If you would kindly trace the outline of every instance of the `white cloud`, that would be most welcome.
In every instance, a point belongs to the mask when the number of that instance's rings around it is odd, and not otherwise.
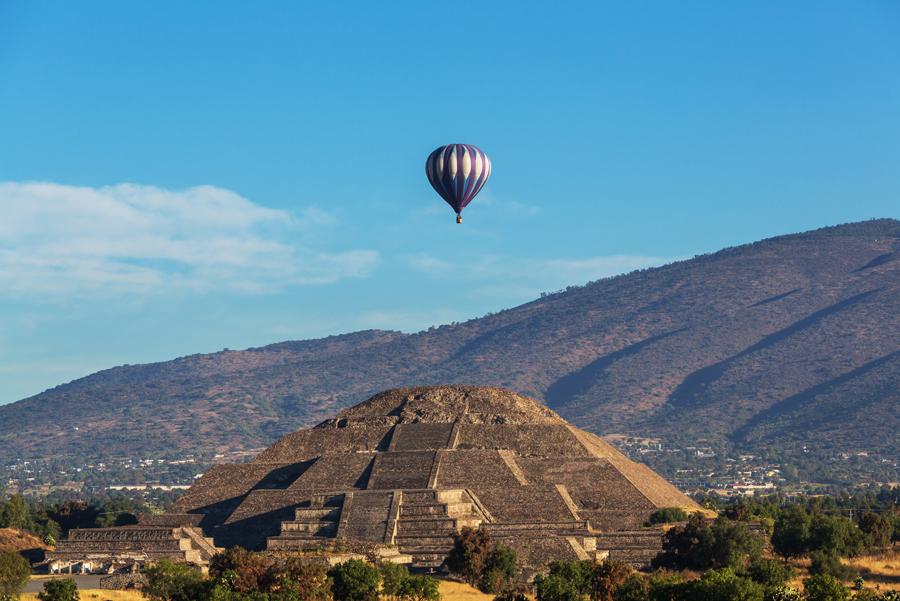
[[[483,206],[505,215],[532,217],[540,214],[540,207],[513,200],[501,199],[489,192],[483,192],[474,202],[478,202]]]
[[[420,331],[429,327],[467,319],[471,317],[457,310],[445,309],[438,309],[430,311],[375,310],[365,312],[359,315],[354,321],[361,328],[367,328],[398,330],[406,332],[413,332]]]
[[[514,300],[527,300],[535,297],[542,292],[551,292],[570,285],[575,285],[640,269],[662,265],[679,259],[641,255],[614,255],[567,259],[533,259],[494,255],[489,255],[470,260],[460,259],[452,262],[427,254],[419,254],[407,258],[410,266],[415,270],[436,279],[466,282],[470,285],[470,296],[478,298],[496,298]]]
[[[138,293],[177,289],[204,290],[229,289],[264,293],[294,285],[330,283],[346,277],[368,276],[380,258],[372,249],[327,252],[306,247],[302,244],[303,235],[336,222],[330,213],[311,207],[295,214],[258,205],[229,190],[205,185],[178,191],[131,184],[95,188],[43,183],[0,183],[0,296],[118,293]]]
[[[518,201],[498,198],[489,191],[480,193],[472,202],[471,206],[476,207],[480,210],[505,216],[518,217],[532,217],[538,215],[542,209],[538,206],[526,204]],[[436,195],[428,199],[428,203],[416,209],[417,213],[423,215],[444,215],[451,210],[445,202]]]

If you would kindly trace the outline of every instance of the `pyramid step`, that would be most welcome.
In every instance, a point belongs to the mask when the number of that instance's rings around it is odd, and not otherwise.
[[[440,502],[449,503],[467,502],[469,500],[464,490],[458,489],[450,489],[446,490],[441,490],[436,492],[436,497]]]
[[[438,502],[436,492],[437,491],[429,490],[427,491],[404,491],[402,497],[402,504],[425,504]]]
[[[436,535],[399,535],[395,537],[396,544],[401,546],[406,545],[426,545],[453,546],[454,538],[451,533],[443,533]]]
[[[295,509],[295,520],[299,521],[315,519],[336,521],[340,519],[341,508],[337,507],[309,508],[304,508],[300,507]]]
[[[292,535],[305,536],[335,537],[339,526],[336,522],[310,523],[284,522],[281,526],[281,536],[294,536]]]
[[[447,536],[452,536],[456,530],[452,521],[416,522],[399,522],[397,532],[398,536],[413,535],[424,535],[428,534],[438,536],[446,535]]]
[[[443,504],[426,504],[410,505],[402,504],[400,507],[400,514],[401,518],[407,516],[411,517],[426,516],[440,516],[447,517],[447,506]]]
[[[272,550],[302,550],[315,547],[323,540],[315,538],[302,538],[270,537],[267,542],[267,549]]]
[[[426,546],[418,547],[414,545],[410,547],[399,547],[401,553],[405,555],[412,555],[416,557],[420,555],[439,555],[445,558],[453,550],[453,546],[441,547]]]

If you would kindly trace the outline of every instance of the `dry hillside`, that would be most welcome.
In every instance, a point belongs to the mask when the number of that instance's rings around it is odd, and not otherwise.
[[[779,449],[800,459],[819,461],[827,470],[836,452],[865,450],[896,462],[900,377],[900,221],[883,219],[773,238],[672,264],[571,288],[500,313],[415,334],[374,331],[182,358],[162,363],[124,366],[102,371],[0,409],[0,458],[61,456],[78,457],[260,447],[301,426],[310,425],[383,389],[409,384],[466,383],[503,386],[540,399],[575,425],[600,433],[633,432],[685,441],[700,439],[741,451]]]

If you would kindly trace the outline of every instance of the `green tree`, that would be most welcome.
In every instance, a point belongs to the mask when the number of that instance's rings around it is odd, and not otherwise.
[[[810,523],[810,518],[808,514],[802,507],[795,505],[787,508],[780,513],[776,519],[771,541],[776,552],[785,557],[796,557],[807,553]]]
[[[858,522],[860,530],[866,535],[866,546],[873,548],[882,548],[890,545],[893,534],[894,525],[890,515],[881,515],[871,512],[863,512],[859,517]]]
[[[479,588],[482,592],[495,594],[510,588],[515,580],[516,572],[517,554],[513,549],[501,544],[496,544],[488,553],[479,582]]]
[[[56,504],[52,506],[48,509],[48,516],[58,524],[61,536],[65,536],[70,529],[90,527],[95,526],[98,515],[98,509],[93,505],[81,500],[69,500],[62,503]]]
[[[331,591],[332,583],[328,576],[326,566],[320,563],[309,561],[299,557],[291,557],[286,560],[279,570],[278,583],[279,590],[290,596],[292,601],[331,601]]]
[[[188,565],[177,563],[167,560],[161,560],[144,569],[144,573],[147,579],[147,583],[142,590],[142,594],[153,601],[196,601],[200,599],[205,599],[208,594],[208,583],[198,571]]]
[[[804,580],[805,597],[809,601],[848,601],[850,598],[850,592],[841,582],[832,576],[825,574],[819,574]]]
[[[391,598],[396,598],[400,596],[401,585],[410,575],[409,569],[402,564],[390,563],[379,564],[379,570],[381,575],[382,589],[382,594]]]
[[[663,543],[663,552],[654,559],[654,566],[681,569],[687,568],[702,570],[706,569],[730,567],[734,569],[742,569],[748,560],[758,556],[762,548],[763,542],[762,538],[750,530],[746,524],[720,518],[708,526],[699,514],[694,514],[686,524],[673,527],[666,533]]]
[[[575,581],[560,574],[551,574],[545,575],[537,575],[534,580],[536,596],[537,601],[583,601],[588,597],[585,593],[581,591]]]
[[[633,572],[632,568],[623,562],[612,560],[606,560],[595,567],[592,574],[591,601],[614,601],[616,590],[629,579]]]
[[[22,590],[28,582],[31,572],[30,563],[17,553],[11,552],[0,552],[0,601],[11,601],[17,599]]]
[[[329,575],[332,579],[332,593],[336,601],[378,601],[381,576],[377,567],[360,560],[352,559],[344,563],[335,566],[329,571]]]
[[[0,527],[14,528],[21,530],[33,530],[33,524],[28,507],[21,495],[16,494],[11,496],[0,508]]]
[[[454,538],[454,545],[446,560],[445,564],[449,571],[464,578],[467,583],[473,586],[478,585],[484,572],[493,547],[493,543],[487,531],[483,529],[473,529],[465,526]]]
[[[864,549],[864,538],[863,534],[850,519],[840,516],[817,513],[812,516],[810,523],[808,547],[810,551],[819,550],[832,551],[842,556],[853,556],[859,554]]]
[[[576,588],[580,594],[586,596],[591,593],[593,585],[593,578],[594,562],[587,560],[577,560],[573,561],[562,561],[552,562],[549,566],[549,574],[552,576],[557,576],[571,582]]]
[[[404,601],[440,601],[440,596],[438,583],[436,579],[426,575],[409,575],[401,581],[399,589],[399,597]]]
[[[669,507],[665,508],[661,508],[655,511],[649,516],[648,524],[651,525],[685,521],[688,519],[688,515],[683,509],[676,507]]]
[[[69,577],[62,579],[52,579],[45,582],[43,587],[43,591],[38,594],[39,601],[79,601],[79,592],[75,581]]]

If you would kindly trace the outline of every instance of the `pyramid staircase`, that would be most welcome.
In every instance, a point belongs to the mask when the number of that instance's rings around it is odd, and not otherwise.
[[[403,491],[394,536],[394,541],[402,554],[412,555],[413,567],[427,569],[440,567],[453,547],[453,536],[464,527],[477,528],[484,519],[465,490],[418,490],[420,491]]]
[[[268,537],[268,549],[289,550],[301,550],[309,548],[322,539],[331,539],[336,538],[344,502],[344,495],[318,495],[311,498],[308,505],[295,508],[295,515],[293,520],[282,522],[279,536]]]

